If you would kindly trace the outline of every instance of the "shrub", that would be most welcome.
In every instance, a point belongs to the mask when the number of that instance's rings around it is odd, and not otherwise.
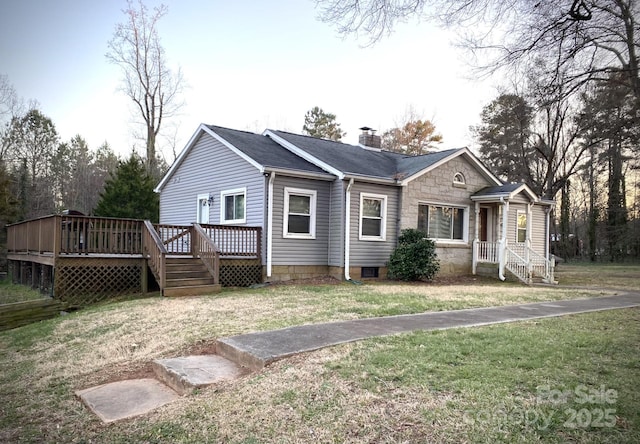
[[[399,244],[390,257],[388,264],[388,278],[407,281],[428,280],[432,280],[439,270],[439,263],[435,249],[435,244],[432,240],[428,239],[426,233],[416,229],[406,229],[401,232],[399,239]]]

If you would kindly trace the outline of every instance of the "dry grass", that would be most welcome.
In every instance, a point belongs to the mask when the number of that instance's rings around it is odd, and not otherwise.
[[[556,270],[555,276],[561,285],[581,286],[595,288],[617,288],[629,290],[636,290],[640,291],[640,263],[631,264],[578,262],[579,263],[560,264]]]
[[[199,442],[208,437],[217,442],[261,442],[265,439],[274,442],[415,442],[418,437],[444,443],[447,439],[435,426],[424,422],[424,412],[431,409],[456,414],[455,404],[460,401],[460,394],[417,390],[391,384],[386,391],[373,393],[328,369],[326,363],[347,358],[352,346],[340,346],[275,364],[264,371],[184,398],[145,417],[105,427],[73,397],[73,391],[111,380],[122,379],[147,372],[149,362],[160,357],[175,356],[204,347],[218,337],[291,325],[395,314],[597,296],[605,293],[599,290],[579,290],[513,285],[480,280],[449,285],[373,284],[369,285],[275,286],[254,290],[227,291],[215,296],[177,299],[154,298],[103,305],[67,316],[0,334],[0,391],[4,402],[0,409],[0,442],[67,442],[128,442],[129,435],[142,442]],[[254,434],[263,427],[268,433]]]

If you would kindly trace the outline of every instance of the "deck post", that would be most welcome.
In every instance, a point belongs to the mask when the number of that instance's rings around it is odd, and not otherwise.
[[[142,294],[144,294],[148,293],[148,279],[147,260],[142,258],[141,263],[141,288]]]
[[[55,259],[60,256],[61,246],[61,234],[62,230],[61,223],[62,225],[62,220],[61,216],[54,216],[53,233],[53,249],[54,265],[55,263]]]

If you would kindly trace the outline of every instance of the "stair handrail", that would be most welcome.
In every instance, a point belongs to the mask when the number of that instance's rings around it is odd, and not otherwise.
[[[158,281],[161,290],[164,290],[166,283],[166,259],[167,251],[162,241],[153,224],[149,220],[145,220],[144,223],[145,228],[143,238],[143,248],[149,262],[150,267],[155,276]]]
[[[507,246],[505,248],[505,267],[515,275],[523,282],[527,284],[531,284],[531,278],[527,261]]]
[[[529,255],[530,265],[531,269],[535,272],[539,272],[542,276],[543,281],[549,283],[554,283],[554,275],[555,261],[552,259],[547,259],[546,257],[530,248],[529,249]],[[540,266],[536,264],[542,264],[543,269],[540,269]]]
[[[197,223],[193,225],[194,235],[192,245],[193,250],[192,253],[194,257],[199,257],[206,267],[214,280],[214,284],[219,284],[220,254],[219,249],[213,240],[207,234],[200,224]]]

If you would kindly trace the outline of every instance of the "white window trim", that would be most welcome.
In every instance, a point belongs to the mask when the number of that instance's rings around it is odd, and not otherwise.
[[[302,189],[298,188],[285,187],[284,192],[283,228],[283,238],[302,239],[316,239],[316,211],[317,191],[315,190]],[[310,233],[288,233],[289,199],[290,195],[310,196],[310,223],[309,227]]]
[[[453,177],[453,184],[456,185],[466,185],[466,179],[463,173],[461,172],[456,172]],[[458,175],[462,177],[462,181],[456,179]]]
[[[196,222],[199,223],[203,223],[208,224],[210,220],[210,210],[209,199],[209,195],[208,193],[206,194],[198,194],[197,197]],[[200,222],[200,216],[205,210],[208,214],[208,222]],[[206,209],[206,211],[200,204],[203,199],[207,202]]]
[[[463,239],[449,239],[431,238],[436,244],[441,246],[452,245],[467,245],[469,242],[469,229],[470,207],[463,205],[458,205],[444,202],[424,201],[419,201],[418,205],[438,206],[443,207],[460,209],[464,210],[463,219]]]
[[[529,232],[528,234],[529,220],[529,215],[527,211],[521,210],[517,210],[516,214],[515,233],[515,240],[516,244],[525,244],[528,238]],[[526,216],[526,224],[524,229],[525,237],[525,238],[524,242],[522,242],[518,241],[518,234],[520,230],[520,229],[518,225],[518,221],[521,214]]]
[[[387,211],[387,195],[376,194],[370,193],[360,193],[360,198],[359,231],[359,240],[368,241],[386,241],[386,233]],[[381,200],[381,236],[370,236],[362,234],[363,208],[363,203],[364,199],[374,199]]]
[[[246,223],[246,216],[247,196],[246,187],[242,187],[244,188],[239,188],[221,191],[220,196],[220,224],[242,224]],[[225,197],[231,195],[239,195],[244,194],[244,218],[240,219],[229,220],[225,220],[225,206],[226,204]]]

